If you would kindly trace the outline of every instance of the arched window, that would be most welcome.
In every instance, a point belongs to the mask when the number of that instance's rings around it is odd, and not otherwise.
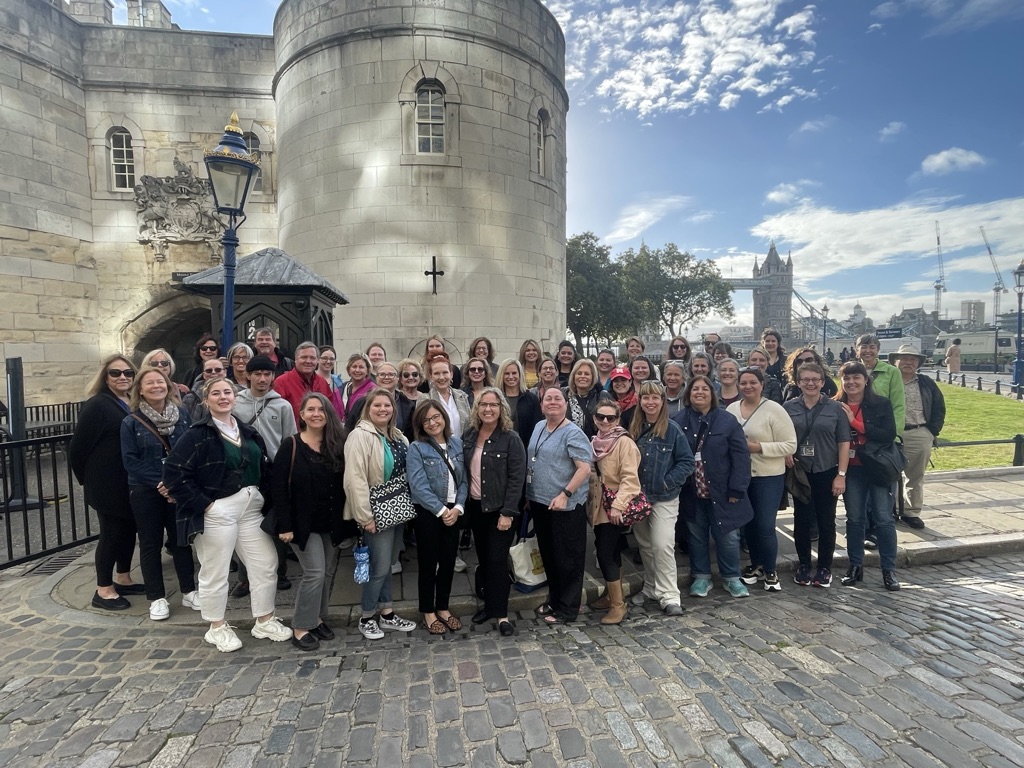
[[[260,149],[260,138],[252,132],[248,132],[242,135],[248,150],[253,156],[255,160],[261,161],[262,157]],[[264,191],[263,182],[263,170],[261,166],[252,184],[251,193],[261,193]]]
[[[135,187],[136,181],[134,152],[131,133],[122,127],[118,127],[111,130],[108,135],[108,153],[110,164],[111,183],[114,190],[131,190]]]
[[[445,154],[445,117],[444,90],[436,83],[425,83],[418,88],[416,94],[417,99],[416,106],[417,147],[417,154]]]
[[[540,176],[545,176],[547,168],[546,157],[546,139],[549,121],[547,111],[542,109],[537,114],[533,126],[533,172]]]

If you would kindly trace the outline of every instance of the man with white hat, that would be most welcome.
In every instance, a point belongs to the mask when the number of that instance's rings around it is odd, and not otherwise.
[[[919,367],[927,359],[914,345],[904,344],[895,352],[889,354],[889,362],[898,368],[902,377],[905,399],[905,424],[902,436],[907,463],[904,472],[906,478],[903,510],[901,521],[912,528],[919,529],[926,527],[920,515],[923,502],[923,483],[925,471],[936,439],[944,424],[946,410],[943,396],[939,388],[931,378],[918,372]]]

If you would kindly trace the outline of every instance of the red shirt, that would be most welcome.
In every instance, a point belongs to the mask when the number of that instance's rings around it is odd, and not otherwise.
[[[307,393],[316,392],[324,395],[328,401],[332,402],[332,393],[329,386],[325,380],[314,371],[311,375],[311,380],[304,379],[297,370],[293,369],[277,377],[273,383],[273,389],[291,404],[294,412],[297,427],[299,426],[300,410],[301,402]]]

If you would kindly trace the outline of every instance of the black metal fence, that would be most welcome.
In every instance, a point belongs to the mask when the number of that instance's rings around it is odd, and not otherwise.
[[[68,459],[68,450],[71,434],[64,434],[14,441],[8,440],[0,442],[0,557],[0,570],[96,540],[99,531],[95,513],[85,503],[81,488],[75,480]]]
[[[1016,383],[1003,381],[998,379],[986,379],[981,376],[969,376],[962,372],[958,374],[940,369],[935,369],[935,381],[953,386],[975,389],[979,391],[992,391],[997,395],[1006,394],[1012,396],[1016,395],[1020,400],[1024,394],[1024,386],[1019,387]]]

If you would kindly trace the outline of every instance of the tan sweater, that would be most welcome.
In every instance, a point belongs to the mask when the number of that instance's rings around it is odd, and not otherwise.
[[[610,453],[598,462],[601,472],[600,478],[596,471],[592,472],[589,499],[589,516],[592,527],[610,522],[602,506],[601,483],[618,493],[612,507],[620,512],[624,511],[634,496],[641,491],[638,472],[641,455],[636,443],[627,435],[623,435],[616,442]]]
[[[365,420],[359,422],[346,440],[345,453],[344,487],[346,494],[344,518],[350,520],[354,519],[359,526],[364,526],[374,519],[369,500],[369,488],[383,483],[384,467],[384,453],[381,436],[370,422]],[[407,439],[395,428],[392,433],[392,439],[408,444]]]
[[[761,446],[761,453],[751,453],[751,477],[767,477],[785,474],[785,457],[795,453],[797,446],[797,438],[793,421],[783,407],[772,401],[765,399],[745,424],[740,411],[742,400],[731,404],[726,410],[735,416],[742,427],[749,442],[759,442]]]

